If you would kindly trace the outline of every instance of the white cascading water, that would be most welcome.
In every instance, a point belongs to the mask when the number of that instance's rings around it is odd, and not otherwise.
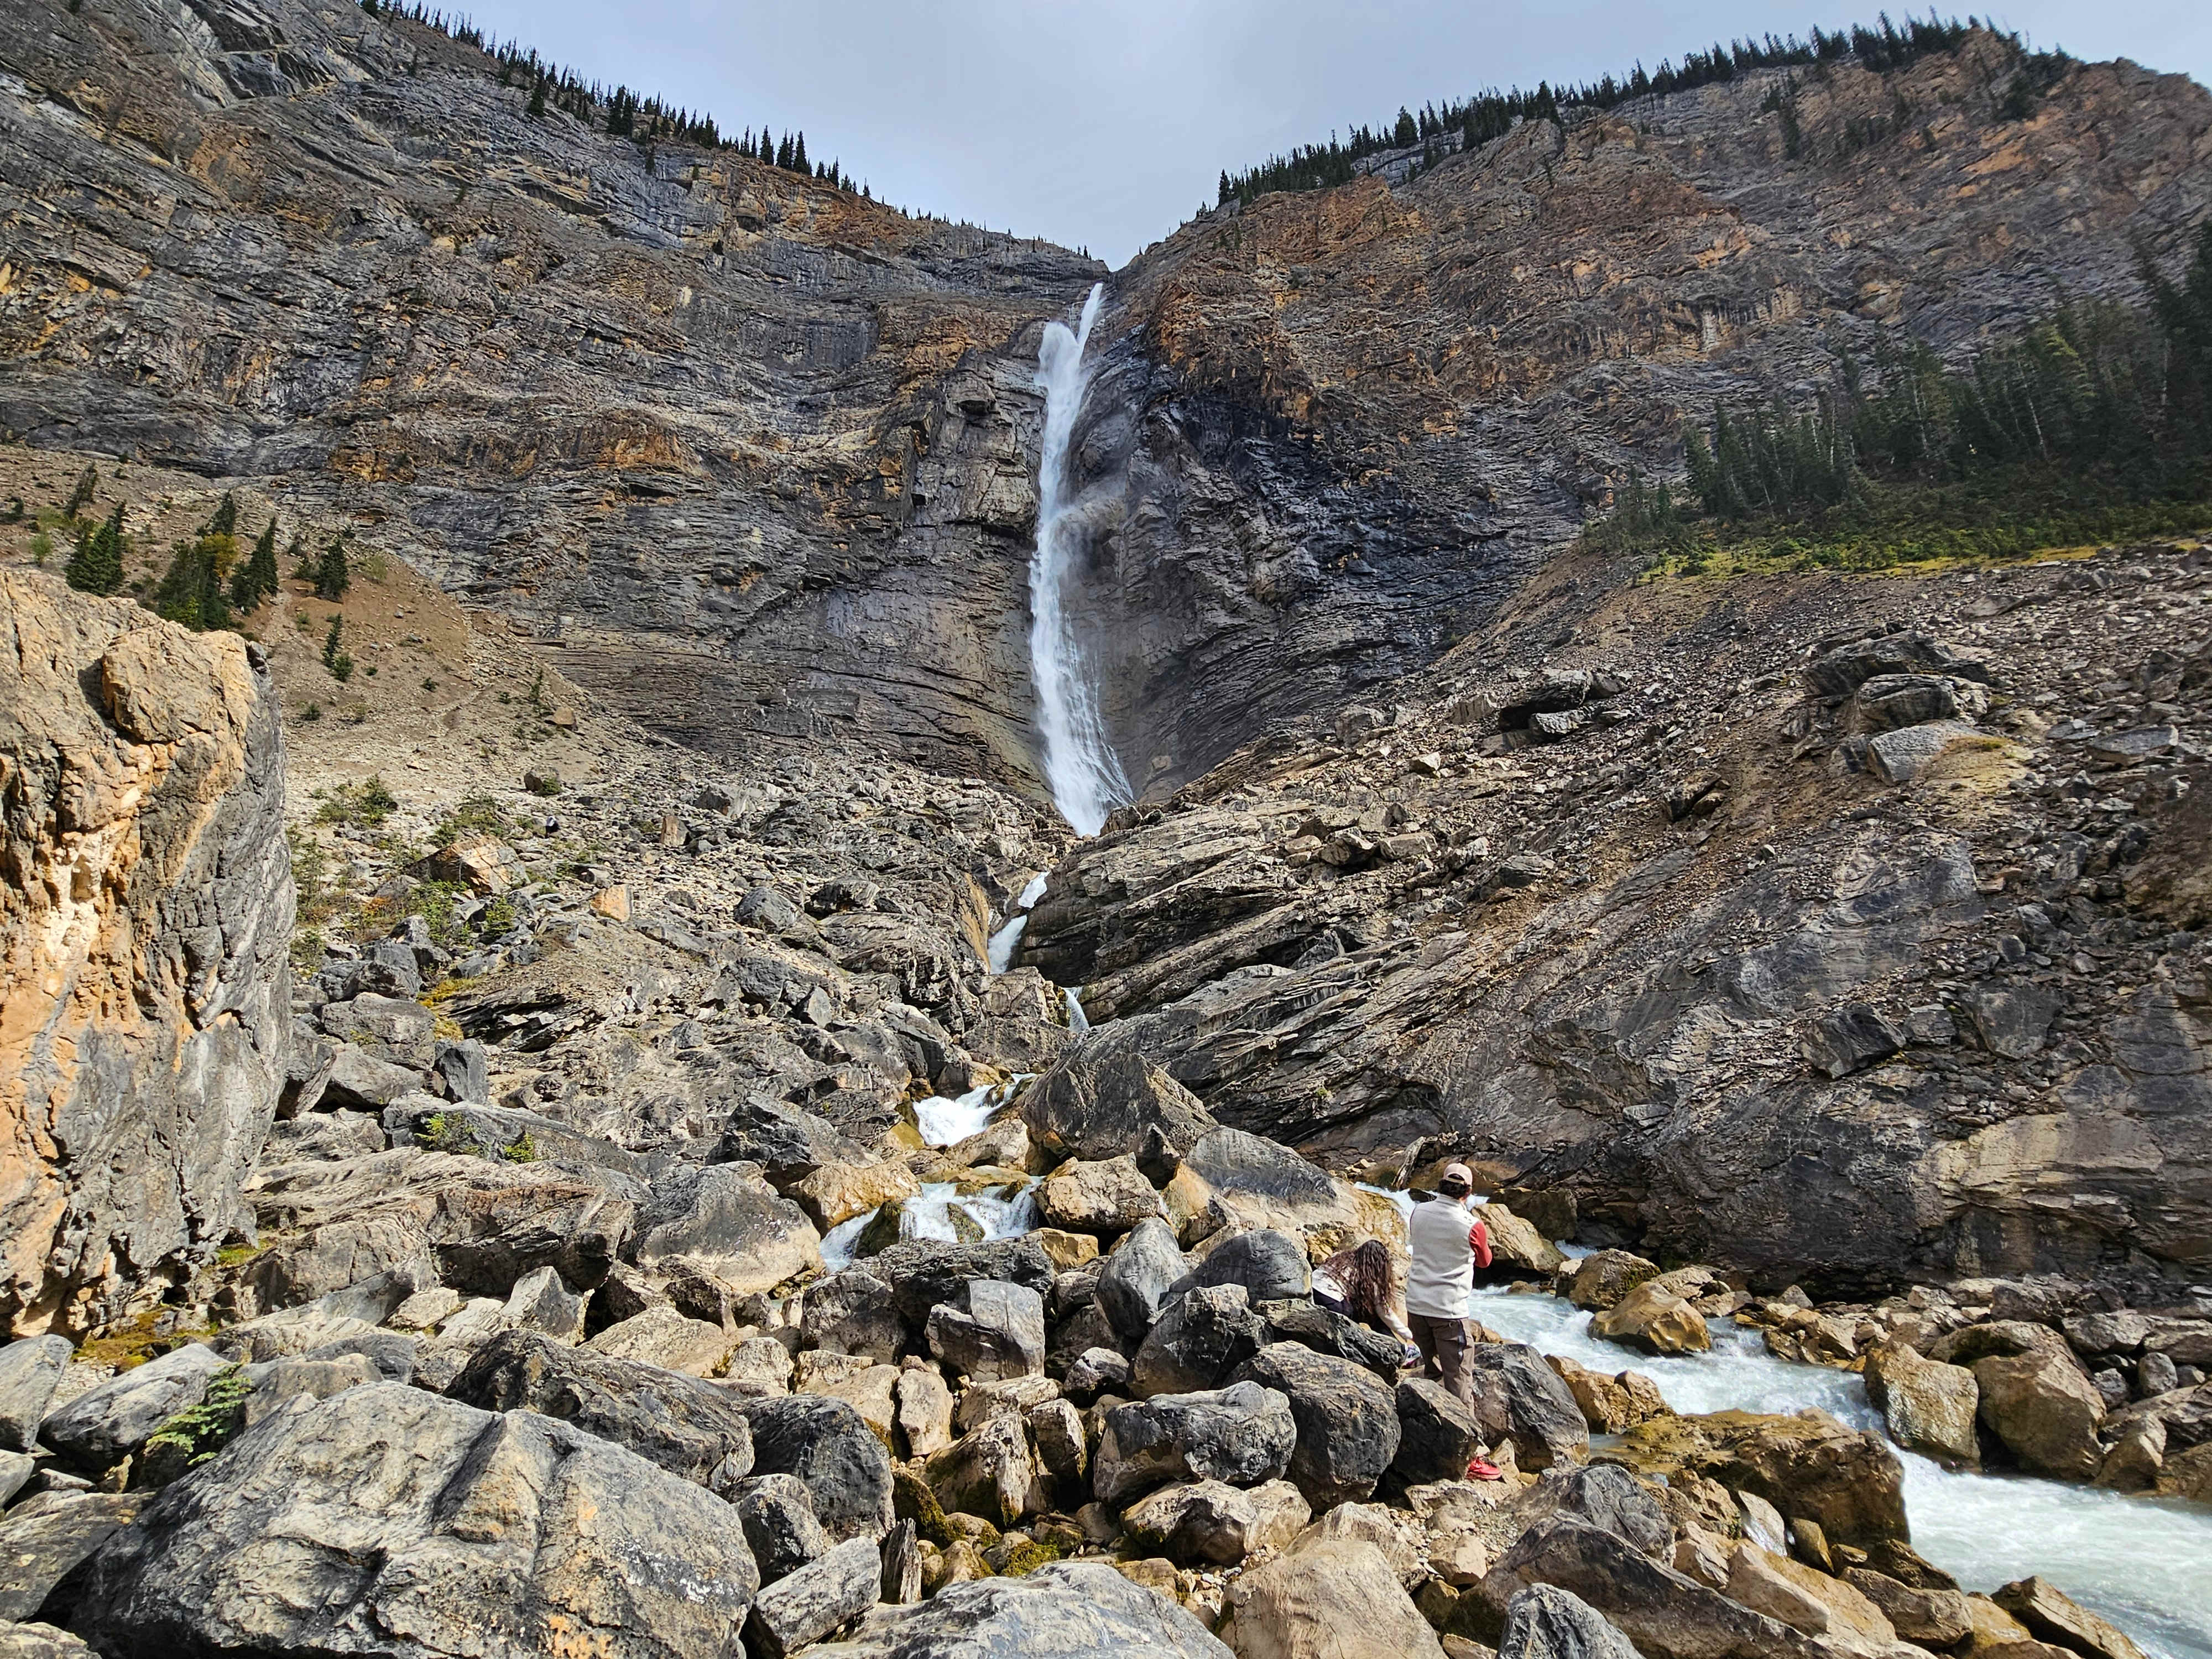
[[[1079,544],[1067,463],[1073,433],[1090,379],[1083,354],[1103,300],[1103,283],[1091,289],[1074,332],[1056,320],[1045,325],[1035,382],[1046,394],[1040,471],[1036,544],[1030,568],[1032,662],[1046,777],[1059,811],[1079,834],[1096,835],[1111,808],[1132,799],[1133,793],[1107,734],[1068,611],[1067,593]]]
[[[1021,891],[1012,913],[988,940],[988,970],[994,975],[1007,972],[1027,923],[1030,912],[1044,894],[1048,876],[1042,872],[1032,878]]]

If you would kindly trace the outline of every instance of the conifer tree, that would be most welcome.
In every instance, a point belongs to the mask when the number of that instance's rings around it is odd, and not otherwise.
[[[122,507],[118,504],[106,522],[80,536],[76,550],[65,566],[65,579],[71,588],[101,595],[112,595],[123,586],[122,549]]]
[[[317,566],[314,577],[316,596],[325,600],[337,601],[343,597],[350,585],[349,572],[342,535],[333,538],[327,545]]]
[[[546,103],[545,94],[546,80],[542,76],[535,82],[526,112],[532,118],[544,117]]]
[[[222,496],[215,513],[204,531],[204,534],[224,537],[234,535],[237,509],[232,494],[227,490]]]
[[[241,614],[250,612],[277,591],[277,566],[276,549],[276,520],[272,517],[256,543],[250,557],[232,574],[231,603]]]
[[[97,483],[97,474],[94,466],[88,465],[80,476],[66,506],[64,516],[72,519],[76,518],[93,501]]]
[[[805,149],[803,130],[795,136],[793,154],[793,167],[795,171],[805,173],[810,170]]]

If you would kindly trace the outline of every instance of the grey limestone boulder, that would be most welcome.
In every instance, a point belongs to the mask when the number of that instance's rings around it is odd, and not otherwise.
[[[559,1419],[628,1449],[689,1481],[703,1484],[718,1476],[725,1483],[749,1474],[753,1462],[751,1430],[738,1399],[709,1382],[560,1343],[538,1333],[511,1329],[496,1336],[477,1352],[447,1390],[448,1396],[490,1411],[529,1410]]]
[[[1191,1274],[1189,1283],[1194,1288],[1233,1284],[1243,1286],[1251,1304],[1304,1297],[1311,1293],[1310,1271],[1306,1250],[1301,1240],[1277,1229],[1254,1229],[1227,1237],[1209,1251]]]
[[[1298,1431],[1285,1394],[1248,1381],[1218,1390],[1158,1396],[1115,1407],[1107,1413],[1093,1466],[1093,1490],[1098,1500],[1114,1507],[1170,1481],[1212,1479],[1246,1487],[1279,1478],[1289,1468]]]
[[[378,1383],[270,1418],[159,1495],[132,1527],[113,1535],[90,1562],[76,1627],[112,1659],[193,1652],[254,1651],[402,1656],[484,1654],[488,1631],[512,1650],[555,1652],[582,1638],[611,1659],[733,1651],[758,1582],[737,1515],[725,1502],[615,1444],[532,1412],[489,1413],[398,1384]]]
[[[1263,1347],[1236,1373],[1238,1381],[1254,1381],[1285,1395],[1297,1428],[1297,1443],[1288,1475],[1316,1510],[1368,1498],[1396,1455],[1401,1436],[1393,1390],[1363,1366],[1289,1342]]]
[[[1188,1266],[1176,1243],[1174,1231],[1164,1220],[1151,1219],[1138,1224],[1105,1261],[1098,1274],[1094,1298],[1115,1334],[1125,1343],[1139,1342],[1150,1329],[1175,1285],[1185,1277]]]
[[[1140,1395],[1188,1393],[1213,1388],[1259,1349],[1265,1333],[1263,1321],[1249,1308],[1244,1286],[1232,1281],[1189,1291],[1166,1306],[1140,1346],[1133,1362],[1133,1385]]]
[[[966,1285],[957,1303],[940,1304],[930,1311],[926,1333],[931,1353],[954,1372],[977,1382],[994,1382],[1043,1372],[1047,1335],[1042,1297],[1035,1289],[1010,1282],[986,1279]]]
[[[841,1542],[862,1534],[879,1540],[893,1522],[891,1464],[886,1449],[854,1407],[842,1400],[816,1395],[741,1401],[740,1406],[751,1429],[756,1474],[787,1474],[797,1476],[810,1490],[817,1514],[830,1538]]]
[[[756,1600],[745,1629],[746,1644],[756,1659],[784,1659],[863,1615],[879,1600],[884,1565],[878,1545],[868,1538],[853,1538],[763,1589]]]
[[[40,1434],[45,1443],[67,1463],[88,1473],[97,1473],[137,1449],[169,1418],[200,1402],[214,1374],[228,1363],[210,1347],[193,1343],[127,1370],[77,1396],[46,1418]]]
[[[814,1508],[811,1494],[805,1483],[787,1473],[751,1477],[739,1482],[729,1493],[764,1584],[775,1583],[829,1552],[830,1545]]]
[[[1567,1591],[1548,1585],[1534,1585],[1516,1594],[1507,1605],[1504,1626],[1498,1649],[1499,1659],[1639,1659],[1636,1648],[1618,1629],[1585,1602]]]
[[[1176,1602],[1101,1562],[1057,1563],[1021,1578],[994,1577],[949,1585],[931,1600],[909,1606],[879,1606],[848,1641],[817,1650],[819,1659],[1231,1659],[1231,1650]]]
[[[47,1335],[24,1338],[0,1348],[0,1449],[27,1451],[37,1439],[40,1427],[73,1350],[65,1338]]]

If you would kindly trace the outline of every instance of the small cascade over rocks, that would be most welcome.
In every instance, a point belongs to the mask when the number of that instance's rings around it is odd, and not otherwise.
[[[989,938],[988,957],[989,970],[994,975],[1007,972],[1029,919],[1029,913],[1045,894],[1048,876],[1041,872],[1024,885],[1007,921]]]
[[[1103,301],[1103,284],[1093,284],[1073,332],[1058,320],[1046,324],[1035,382],[1047,395],[1041,453],[1036,544],[1030,570],[1032,673],[1036,689],[1045,774],[1057,808],[1071,825],[1085,836],[1098,834],[1111,807],[1131,800],[1133,793],[1107,734],[1068,609],[1069,591],[1079,545],[1069,471],[1069,452],[1073,429],[1090,380],[1084,350]]]

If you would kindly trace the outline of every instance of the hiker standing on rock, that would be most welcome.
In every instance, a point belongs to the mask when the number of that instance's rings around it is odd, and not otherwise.
[[[1421,1354],[1449,1391],[1473,1407],[1473,1382],[1468,1365],[1467,1322],[1474,1267],[1488,1268],[1492,1258],[1484,1223],[1468,1212],[1473,1174],[1464,1164],[1455,1163],[1447,1167],[1438,1184],[1438,1196],[1414,1208],[1408,1224],[1411,1263],[1406,1299],[1413,1338]]]

